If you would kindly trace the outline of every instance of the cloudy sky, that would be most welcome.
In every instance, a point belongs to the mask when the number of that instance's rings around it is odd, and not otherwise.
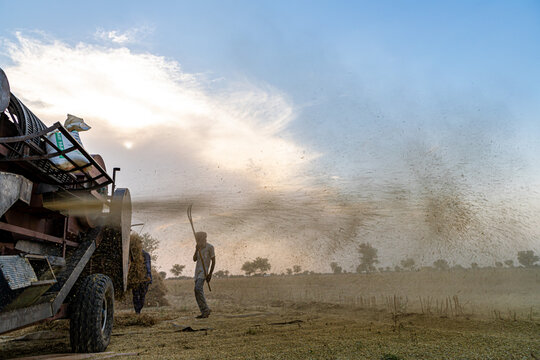
[[[379,249],[380,266],[393,266],[407,256],[426,266],[442,256],[452,263],[492,265],[495,261],[515,258],[516,250],[540,250],[540,229],[537,215],[540,208],[540,122],[540,69],[540,5],[533,1],[455,1],[448,4],[414,1],[339,2],[291,1],[137,2],[0,1],[2,24],[0,31],[0,65],[9,77],[11,88],[47,125],[64,120],[67,112],[84,118],[93,128],[80,136],[89,152],[102,154],[109,168],[121,166],[117,185],[131,189],[135,209],[134,222],[144,222],[143,230],[162,240],[157,264],[166,271],[175,263],[190,264],[193,242],[184,209],[192,202],[196,229],[205,229],[218,252],[218,268],[238,272],[243,262],[258,256],[268,257],[276,273],[297,264],[308,270],[329,271],[329,262],[336,261],[350,271],[358,263],[357,244],[368,241]]]

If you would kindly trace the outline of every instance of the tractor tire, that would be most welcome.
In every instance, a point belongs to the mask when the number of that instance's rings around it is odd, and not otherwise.
[[[86,277],[78,288],[74,298],[70,304],[70,339],[71,347],[73,352],[85,353],[104,352],[110,341],[114,318],[114,289],[112,281],[108,276],[101,274],[93,274]]]

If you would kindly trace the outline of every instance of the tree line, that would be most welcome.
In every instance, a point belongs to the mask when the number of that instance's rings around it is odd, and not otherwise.
[[[365,273],[395,271],[411,271],[419,269],[414,259],[409,257],[401,260],[400,263],[393,267],[376,267],[379,263],[378,250],[369,243],[363,243],[358,246],[357,250],[359,255],[359,263],[356,267],[356,273]],[[257,257],[253,260],[244,262],[241,268],[246,276],[259,275],[268,275],[272,267],[268,258]],[[517,258],[520,265],[524,267],[534,267],[540,261],[540,257],[531,250],[517,251]],[[436,259],[431,266],[423,266],[423,268],[431,268],[436,270],[465,269],[462,265],[457,265],[451,266],[449,262],[445,259]],[[306,270],[302,271],[301,265],[294,265],[286,270],[282,275],[315,274],[314,272]],[[180,277],[186,265],[175,264],[169,271],[176,277]],[[348,273],[336,262],[330,262],[330,271],[335,274]],[[504,261],[497,261],[493,264],[498,268],[507,267],[515,267],[514,260],[506,260]],[[227,277],[231,276],[228,270],[219,270],[214,273],[214,277]],[[473,262],[469,265],[471,269],[477,269],[481,267],[477,263]]]

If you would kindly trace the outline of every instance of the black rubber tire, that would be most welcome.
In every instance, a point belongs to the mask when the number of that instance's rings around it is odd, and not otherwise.
[[[114,289],[112,281],[108,276],[101,274],[93,274],[86,277],[82,282],[78,288],[75,296],[70,305],[70,340],[72,351],[83,353],[103,352],[109,344],[113,326],[114,318]]]

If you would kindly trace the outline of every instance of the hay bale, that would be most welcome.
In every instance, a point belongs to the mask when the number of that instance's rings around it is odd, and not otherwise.
[[[130,242],[130,257],[131,261],[128,276],[128,289],[133,289],[141,283],[147,282],[146,268],[144,262],[144,257],[142,253],[143,248],[141,236],[132,232]],[[167,293],[167,288],[162,278],[156,268],[152,265],[152,284],[150,284],[145,300],[145,306],[166,306],[170,304],[165,297]],[[127,307],[131,306],[132,296],[131,296],[122,303]]]
[[[144,262],[144,257],[142,253],[142,242],[139,235],[132,233],[130,239],[130,261],[131,259],[128,275],[128,289],[133,289],[139,284],[147,281],[146,268]]]

